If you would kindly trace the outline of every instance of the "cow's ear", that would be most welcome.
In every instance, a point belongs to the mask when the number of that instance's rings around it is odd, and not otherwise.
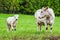
[[[49,8],[47,7],[49,6],[45,7],[44,11],[45,11]]]

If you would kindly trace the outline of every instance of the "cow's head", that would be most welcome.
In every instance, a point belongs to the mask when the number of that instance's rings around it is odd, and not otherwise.
[[[41,13],[47,13],[48,7],[47,5],[47,7],[43,7],[41,10]]]

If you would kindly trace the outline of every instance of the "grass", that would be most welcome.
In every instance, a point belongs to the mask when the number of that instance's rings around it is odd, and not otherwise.
[[[17,29],[14,33],[13,31],[7,32],[6,27],[6,20],[9,16],[13,16],[15,14],[0,14],[0,40],[42,40],[43,37],[55,36],[59,36],[60,34],[60,17],[56,17],[55,20],[55,22],[53,26],[53,31],[54,32],[50,33],[50,28],[46,34],[46,31],[44,25],[42,28],[42,32],[38,31],[37,33],[36,28],[36,22],[35,24],[36,21],[33,15],[27,15],[19,14],[19,16],[18,23],[16,29]]]

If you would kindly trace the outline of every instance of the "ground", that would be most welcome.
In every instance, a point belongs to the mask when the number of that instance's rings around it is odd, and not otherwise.
[[[40,30],[38,32],[36,31],[36,21],[34,15],[24,15],[24,14],[19,14],[18,24],[17,24],[16,31],[13,31],[11,30],[10,32],[7,32],[7,25],[6,25],[6,20],[9,16],[13,16],[14,14],[0,14],[0,40],[45,40],[44,37],[50,37],[50,36],[60,36],[60,17],[57,17],[55,18],[55,22],[53,26],[53,30],[52,30],[52,33],[50,33],[50,29],[48,30],[48,32],[46,32],[46,30],[45,30],[45,26],[42,27],[42,32],[40,32]],[[50,28],[50,27],[49,27]],[[48,40],[48,39],[47,40]]]

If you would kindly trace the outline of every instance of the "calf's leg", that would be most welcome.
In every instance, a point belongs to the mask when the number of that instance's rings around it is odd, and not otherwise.
[[[7,24],[7,30],[9,33],[11,26],[11,25]]]
[[[14,30],[15,32],[16,30],[16,26],[13,26]]]

